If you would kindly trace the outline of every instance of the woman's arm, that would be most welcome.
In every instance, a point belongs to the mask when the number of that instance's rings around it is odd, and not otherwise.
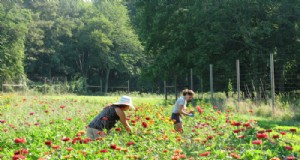
[[[115,108],[115,110],[120,119],[120,121],[126,129],[126,130],[130,132],[131,130],[131,128],[126,119],[126,115],[125,115],[124,111],[119,108]]]
[[[186,112],[185,112],[183,108],[185,107],[182,105],[180,105],[179,108],[179,113],[184,115],[187,116],[190,114]]]

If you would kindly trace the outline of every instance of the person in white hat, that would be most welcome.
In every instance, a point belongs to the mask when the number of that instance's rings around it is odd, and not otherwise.
[[[89,124],[87,128],[87,136],[93,140],[94,140],[101,136],[102,135],[104,130],[110,131],[120,119],[120,123],[121,122],[128,132],[131,132],[131,128],[126,119],[126,116],[125,111],[129,110],[130,108],[134,110],[135,109],[133,105],[131,97],[127,96],[122,96],[119,102],[114,103],[111,105],[105,107]]]

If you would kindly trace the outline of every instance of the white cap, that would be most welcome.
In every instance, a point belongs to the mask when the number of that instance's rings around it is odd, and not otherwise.
[[[132,109],[136,109],[135,108],[133,105],[131,97],[127,96],[122,96],[119,101],[120,102],[113,103],[113,105],[129,105]]]

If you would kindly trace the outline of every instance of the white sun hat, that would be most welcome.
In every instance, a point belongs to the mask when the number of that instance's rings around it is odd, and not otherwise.
[[[129,105],[132,109],[136,109],[135,108],[133,105],[131,97],[127,96],[122,96],[119,101],[120,102],[113,103],[113,105]]]

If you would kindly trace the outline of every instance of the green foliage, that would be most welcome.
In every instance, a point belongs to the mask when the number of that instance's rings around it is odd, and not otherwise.
[[[157,0],[151,1],[135,1],[136,9],[133,10],[136,27],[142,40],[145,45],[145,52],[151,59],[150,63],[144,70],[148,76],[147,78],[156,79],[161,77],[164,72],[165,79],[174,78],[174,75],[180,75],[177,80],[184,81],[184,74],[191,68],[193,68],[194,73],[204,78],[204,89],[208,90],[209,63],[214,65],[214,79],[216,84],[220,84],[214,89],[223,91],[227,90],[227,85],[225,79],[233,79],[235,76],[235,60],[240,58],[242,79],[245,83],[251,84],[252,80],[257,89],[260,80],[269,81],[269,69],[267,64],[269,59],[269,54],[277,51],[275,58],[275,67],[277,80],[276,83],[281,84],[280,90],[288,90],[299,87],[298,84],[289,85],[299,78],[295,75],[299,75],[299,65],[292,65],[298,62],[299,53],[299,30],[300,14],[299,9],[300,5],[299,1],[290,1],[286,0],[282,1],[237,0],[219,1],[215,0],[207,1],[199,1],[195,0],[187,1],[177,1]],[[286,80],[286,73],[294,69],[298,70],[293,73],[292,80]]]
[[[28,26],[30,22],[31,18],[31,13],[28,9],[23,9],[19,4],[12,2],[0,3],[0,31],[1,29],[0,40],[0,81],[7,81],[20,80],[23,78],[24,74],[24,63],[23,65],[25,47],[24,47],[25,37],[28,31]],[[19,83],[18,81],[15,83]]]

